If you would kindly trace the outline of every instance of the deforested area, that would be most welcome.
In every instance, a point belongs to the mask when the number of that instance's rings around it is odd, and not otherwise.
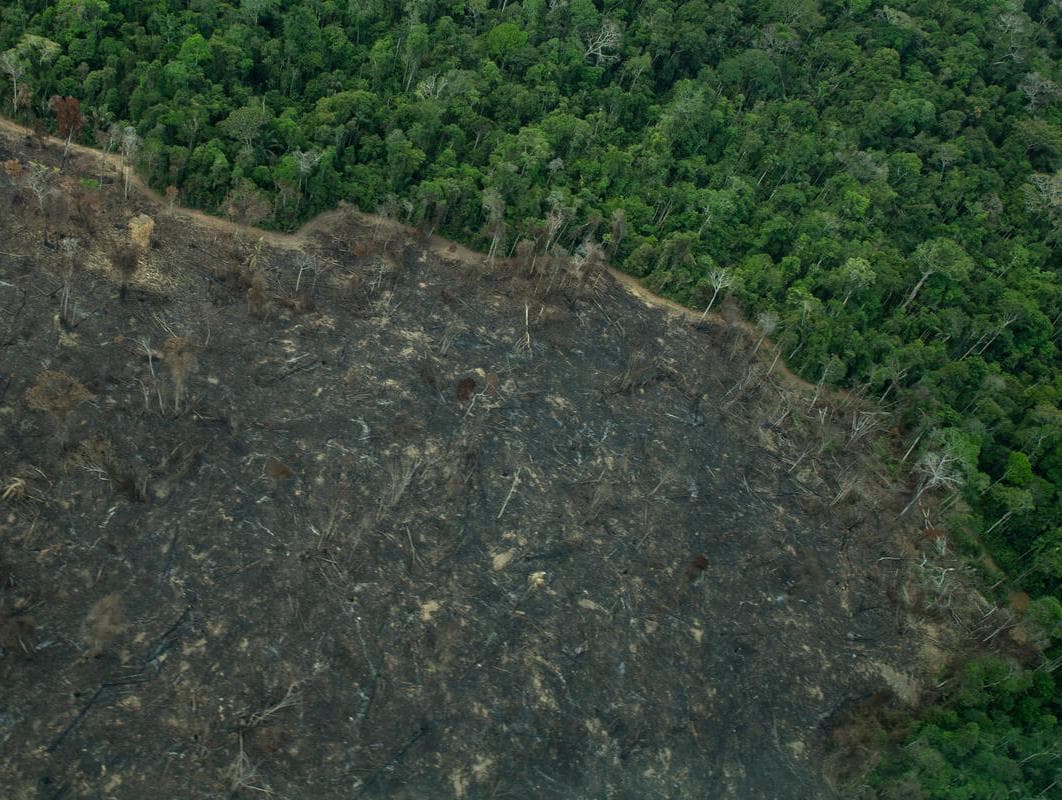
[[[494,259],[344,207],[292,235],[270,234],[194,214],[151,194],[95,153],[8,129],[0,143],[0,481],[0,783],[9,797],[555,798],[655,797],[828,798],[857,787],[894,715],[919,706],[950,659],[981,646],[1018,658],[1034,646],[1010,610],[984,607],[941,535],[904,508],[921,487],[883,466],[873,406],[785,373],[772,344],[724,302],[710,314],[683,314],[644,301],[618,282],[593,250],[566,259],[528,251]]]

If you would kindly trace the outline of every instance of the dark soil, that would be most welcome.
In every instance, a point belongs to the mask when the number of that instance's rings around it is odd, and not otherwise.
[[[823,770],[838,715],[864,699],[913,695],[927,649],[899,601],[905,578],[893,524],[897,502],[850,431],[856,407],[782,385],[747,335],[717,318],[701,325],[648,307],[601,272],[581,277],[562,263],[539,265],[536,273],[444,257],[350,212],[286,248],[221,223],[208,229],[134,191],[127,206],[113,175],[102,191],[77,187],[76,174],[93,174],[96,163],[80,154],[42,216],[33,197],[0,175],[0,749],[0,783],[7,798],[213,798],[270,794],[279,798],[814,798],[835,796]],[[129,239],[127,222],[141,212],[154,218],[153,244],[124,292],[107,256]],[[90,397],[46,397],[48,372],[76,379]],[[1,159],[58,161],[58,153],[9,140]]]

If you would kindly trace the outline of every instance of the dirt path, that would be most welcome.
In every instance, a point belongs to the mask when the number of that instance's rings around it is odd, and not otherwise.
[[[310,244],[311,235],[327,230],[344,217],[353,217],[368,227],[383,226],[393,233],[401,233],[413,239],[420,235],[414,228],[380,216],[364,212],[344,203],[340,207],[321,213],[290,233],[272,231],[232,221],[190,208],[180,207],[180,218],[222,235],[260,239],[275,247],[287,249],[300,249]],[[692,321],[701,321],[702,313],[655,294],[646,288],[635,278],[608,265],[607,270],[618,283],[648,306],[664,310]],[[461,244],[433,234],[427,242],[427,250],[440,257],[472,264],[482,264],[486,256]],[[125,167],[120,156],[78,144],[70,144],[70,153],[98,160],[103,159],[115,176],[124,179]],[[779,358],[772,373],[780,376],[791,389],[814,391],[815,387],[795,374]],[[135,171],[130,177],[130,186],[145,198],[162,207],[169,206],[169,201],[150,187]],[[34,137],[32,130],[0,116],[0,130],[13,137]],[[767,338],[761,348],[765,358],[775,359],[777,345]],[[760,332],[746,319],[735,323],[749,335],[758,338]],[[47,134],[45,141],[53,147],[63,147],[65,142]],[[839,400],[853,400],[847,392],[835,390],[829,394]],[[723,322],[719,315],[712,313],[707,318],[717,322]],[[497,259],[504,266],[508,259]]]

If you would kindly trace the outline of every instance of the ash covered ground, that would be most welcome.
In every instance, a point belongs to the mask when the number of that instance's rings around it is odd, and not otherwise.
[[[835,796],[839,726],[853,706],[917,701],[919,672],[934,652],[906,604],[905,552],[892,522],[901,503],[858,437],[859,403],[798,386],[771,369],[772,354],[725,314],[699,321],[645,305],[597,265],[553,259],[487,264],[460,248],[340,209],[295,236],[266,235],[165,207],[135,184],[128,203],[111,166],[100,191],[77,182],[100,167],[89,153],[74,154],[41,207],[15,174],[0,181],[0,651],[0,784],[9,798],[275,797],[280,798],[810,798]],[[8,138],[0,160],[59,164],[61,151]],[[140,240],[135,269],[122,278],[120,249]]]

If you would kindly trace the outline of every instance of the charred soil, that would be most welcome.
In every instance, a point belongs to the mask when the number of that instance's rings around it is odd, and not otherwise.
[[[859,703],[917,703],[923,674],[939,666],[944,626],[922,618],[913,547],[894,520],[905,499],[874,466],[858,403],[791,384],[739,326],[714,317],[702,322],[648,306],[605,272],[551,260],[528,270],[413,237],[387,223],[340,210],[295,238],[267,236],[165,207],[135,184],[127,202],[112,166],[99,190],[78,179],[100,175],[96,157],[76,150],[40,203],[25,188],[30,161],[58,166],[62,150],[9,135],[0,144],[8,175],[0,179],[0,778],[5,797],[211,798],[269,793],[285,798],[810,798],[834,796],[840,721]],[[846,764],[872,748],[856,742]]]

